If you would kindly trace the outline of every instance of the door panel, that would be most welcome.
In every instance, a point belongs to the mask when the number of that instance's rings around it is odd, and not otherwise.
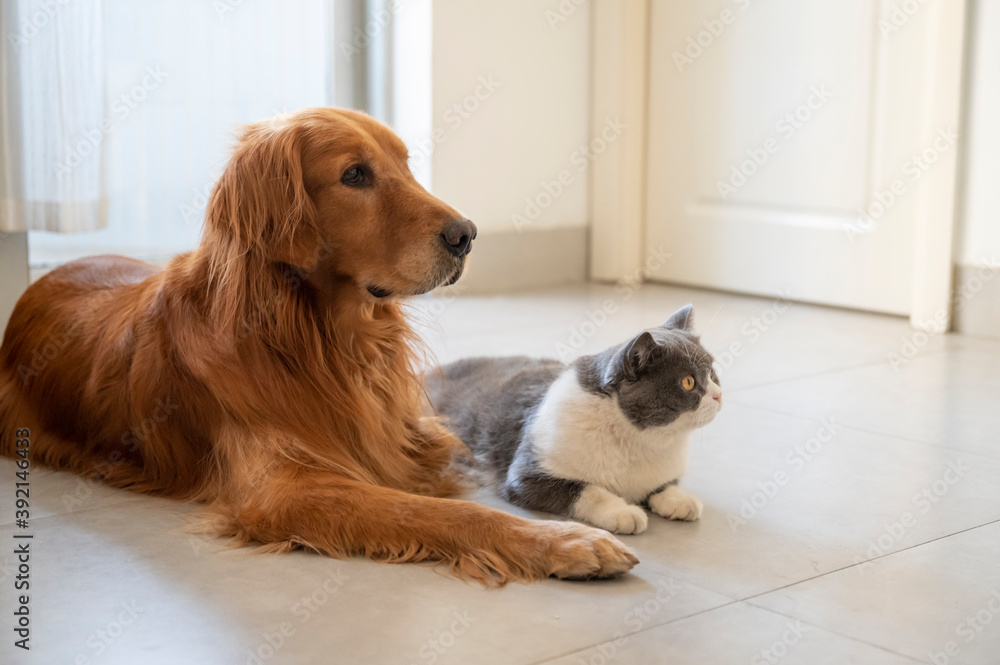
[[[800,300],[899,314],[910,313],[914,245],[913,204],[916,179],[911,181],[906,161],[933,143],[916,112],[924,89],[920,66],[924,32],[919,11],[900,31],[884,36],[878,22],[892,8],[880,0],[842,0],[833,4],[791,0],[678,2],[653,0],[651,12],[647,171],[646,245],[663,248],[673,256],[655,278],[660,280],[770,296],[780,292]]]

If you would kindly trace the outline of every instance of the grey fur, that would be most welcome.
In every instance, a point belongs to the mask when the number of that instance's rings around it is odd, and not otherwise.
[[[552,477],[538,468],[527,427],[549,387],[568,367],[559,361],[532,359],[524,356],[504,358],[469,358],[430,371],[425,378],[426,389],[435,408],[448,419],[449,428],[473,451],[480,466],[496,484],[498,492],[505,500],[524,508],[562,514],[569,510],[584,487],[585,483]]]
[[[675,312],[662,326],[644,331],[632,339],[595,355],[581,357],[575,362],[582,387],[592,393],[607,396],[617,394],[622,412],[639,428],[667,425],[685,412],[694,410],[705,393],[706,376],[718,384],[719,380],[712,366],[713,358],[701,345],[699,339],[691,330],[693,317],[690,304]],[[681,389],[681,380],[689,374],[696,378],[695,390],[689,392]]]
[[[539,468],[528,428],[551,384],[571,366],[549,359],[521,357],[464,359],[430,371],[425,379],[428,394],[437,411],[447,418],[450,429],[469,446],[477,460],[504,499],[523,508],[567,515],[587,484],[579,481],[554,477]],[[582,389],[610,400],[616,394],[623,413],[639,428],[667,425],[685,412],[695,410],[705,392],[705,377],[718,381],[712,366],[712,358],[691,331],[692,317],[690,304],[673,314],[665,323],[597,354],[578,358],[573,364]],[[696,376],[695,390],[683,391],[680,383],[686,375]]]

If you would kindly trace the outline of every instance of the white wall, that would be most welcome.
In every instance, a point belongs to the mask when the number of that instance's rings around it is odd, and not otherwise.
[[[1000,163],[997,159],[997,151],[1000,147],[1000,49],[1000,0],[975,0],[971,6],[972,51],[969,59],[971,71],[968,99],[969,109],[965,140],[966,152],[963,218],[959,220],[959,233],[956,258],[959,264],[974,264],[987,260],[1000,261]]]
[[[434,193],[469,216],[485,232],[515,231],[512,215],[533,213],[525,199],[540,199],[542,206],[549,201],[543,183],[557,181],[549,189],[557,194],[526,229],[584,227],[588,223],[586,172],[581,173],[571,159],[588,141],[589,95],[589,5],[566,0],[560,4],[573,9],[564,16],[558,13],[558,0],[510,0],[485,2],[465,0],[433,0],[433,106],[434,144],[431,180]],[[559,194],[558,176],[563,170],[567,184]],[[464,104],[466,110],[456,111],[455,104]]]
[[[7,233],[0,232],[0,338],[2,338],[9,317],[17,301],[28,285],[29,276],[28,261],[27,232]]]
[[[393,128],[406,143],[415,159],[411,159],[411,169],[416,179],[428,189],[432,189],[432,179],[430,153],[428,146],[432,145],[431,136],[433,128],[432,81],[432,0],[408,0],[397,5],[390,2],[389,7],[399,7],[393,18],[392,75],[392,107],[391,119]]]

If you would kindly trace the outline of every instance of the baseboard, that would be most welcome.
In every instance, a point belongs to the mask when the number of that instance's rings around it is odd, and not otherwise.
[[[18,299],[27,288],[29,281],[27,232],[18,233],[0,233],[0,337],[5,329],[10,316]]]
[[[953,298],[954,310],[954,330],[957,332],[1000,339],[1000,265],[986,264],[982,265],[958,265],[955,269],[954,294]]]
[[[521,233],[515,231],[495,233],[481,232],[475,242],[465,273],[459,282],[458,290],[464,295],[484,295],[542,287],[584,282],[586,278],[588,236],[586,227],[529,230]]]

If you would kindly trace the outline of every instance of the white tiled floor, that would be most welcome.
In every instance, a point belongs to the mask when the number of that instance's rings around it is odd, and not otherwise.
[[[2,663],[240,664],[245,663],[557,663],[569,665],[607,663],[1000,663],[1000,342],[955,336],[916,339],[902,319],[675,288],[646,286],[626,297],[611,287],[588,286],[493,298],[423,299],[416,304],[430,348],[442,362],[466,355],[547,354],[594,352],[663,320],[678,306],[692,301],[705,344],[718,358],[726,405],[718,419],[697,436],[685,485],[705,500],[705,515],[694,525],[654,520],[645,535],[623,537],[638,553],[642,563],[623,579],[593,583],[546,582],[487,590],[448,578],[431,568],[332,560],[309,554],[260,555],[186,533],[192,506],[117,491],[43,469],[33,471],[32,652],[13,650],[9,625],[0,652]],[[14,558],[6,545],[0,557],[3,615],[11,623]],[[3,506],[13,494],[14,466],[6,459],[0,465]],[[7,507],[0,517],[0,537],[11,543],[13,514]],[[472,498],[502,508],[502,501],[482,491]],[[889,355],[913,355],[894,367]]]

